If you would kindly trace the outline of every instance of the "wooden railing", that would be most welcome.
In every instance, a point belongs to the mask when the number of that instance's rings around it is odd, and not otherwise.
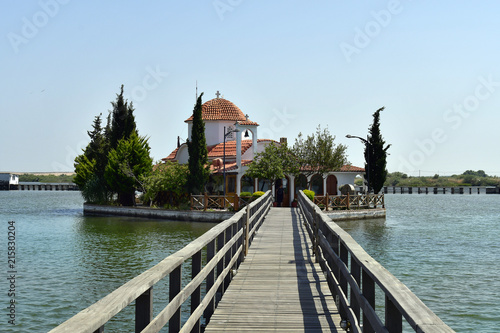
[[[416,332],[455,332],[444,323],[414,294],[401,282],[363,250],[361,246],[346,232],[335,223],[305,196],[303,192],[299,191],[298,198],[299,206],[307,221],[306,225],[313,243],[313,251],[325,274],[331,291],[338,301],[338,308],[345,325],[350,326],[350,332],[402,332],[403,317]],[[376,285],[383,292],[385,300],[384,308],[385,318],[381,319],[375,310],[375,297]]]
[[[70,332],[103,332],[105,323],[135,300],[135,332],[157,332],[168,323],[169,332],[200,332],[203,318],[208,322],[216,306],[216,302],[228,287],[232,277],[231,271],[237,268],[246,254],[256,231],[259,227],[272,203],[271,191],[268,192],[229,219],[220,223],[182,249],[162,261],[155,266],[136,277],[89,307],[50,331],[51,333]],[[152,317],[153,301],[153,286],[169,275],[168,283],[169,287],[169,303],[156,317]],[[182,264],[191,259],[191,281],[183,287],[181,278]],[[181,305],[190,299],[190,315],[181,328]],[[206,255],[206,262],[203,266],[202,259]],[[207,291],[203,297],[201,293],[202,289]]]
[[[253,201],[254,197],[240,197],[236,194],[223,196],[224,195],[212,195],[205,194],[201,195],[191,195],[190,202],[191,200],[191,209],[196,210],[201,210],[205,211],[208,209],[226,209],[230,207],[236,211],[247,205]]]
[[[341,209],[345,210],[356,209],[370,209],[380,207],[385,209],[384,193],[380,194],[345,195],[331,196],[327,194],[326,196],[314,196],[314,203],[319,206],[323,210],[332,210]]]

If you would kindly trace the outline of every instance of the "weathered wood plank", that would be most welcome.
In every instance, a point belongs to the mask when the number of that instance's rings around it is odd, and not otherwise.
[[[334,300],[328,288],[326,279],[317,263],[315,264],[310,242],[299,212],[293,208],[271,208],[253,241],[248,254],[218,305],[207,326],[206,332],[270,331],[277,332],[312,331],[340,331],[338,325],[340,321]]]

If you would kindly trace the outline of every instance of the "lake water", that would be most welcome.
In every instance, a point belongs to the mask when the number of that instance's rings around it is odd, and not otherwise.
[[[447,324],[458,332],[498,332],[500,325],[500,269],[498,265],[500,261],[500,195],[492,195],[394,194],[385,196],[387,215],[387,219],[380,219],[337,223],[342,227],[374,258],[405,284],[433,311]]]
[[[0,320],[0,332],[46,332],[106,295],[124,283],[181,248],[214,225],[207,223],[191,223],[116,217],[83,217],[82,212],[82,200],[79,192],[51,192],[13,191],[0,193],[0,259],[0,306],[2,310]],[[500,195],[386,195],[387,219],[381,219],[339,223],[376,259],[403,282],[450,326],[458,332],[497,332],[500,325],[500,302],[498,296],[500,289],[499,271],[497,264],[500,260]],[[15,326],[8,324],[9,303],[8,258],[7,249],[9,221],[15,221],[16,235],[16,276],[15,287],[16,313]],[[128,307],[106,327],[106,332],[133,332],[133,321],[126,322],[126,318],[133,318],[133,307]],[[160,284],[155,289],[155,312],[167,302],[165,285]]]
[[[169,255],[180,249],[212,227],[214,223],[192,223],[117,217],[83,217],[82,212],[83,201],[79,192],[60,192],[13,191],[0,193],[0,219],[1,223],[0,238],[0,301],[1,305],[0,332],[46,332],[92,304],[137,275],[150,268]],[[15,221],[16,236],[15,291],[16,310],[15,327],[8,323],[9,290],[7,249],[8,233],[8,221]],[[134,332],[133,319],[124,325],[125,318],[134,318],[134,308],[129,306],[106,327],[106,332]],[[167,304],[166,290],[168,286],[164,283],[156,286],[154,290],[156,314],[161,303]]]

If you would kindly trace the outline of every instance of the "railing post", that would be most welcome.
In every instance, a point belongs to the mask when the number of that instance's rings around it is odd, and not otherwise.
[[[223,233],[222,231],[217,237],[217,252],[219,252],[224,246],[225,242],[224,241],[226,229]],[[217,264],[217,278],[221,275],[224,269],[224,265],[225,257],[222,257]],[[224,283],[221,283],[218,289],[218,296],[221,297],[224,293]],[[216,303],[221,299],[219,298]]]
[[[248,254],[249,242],[249,231],[250,213],[250,205],[248,204],[247,203],[246,210],[245,229],[244,236],[245,241],[244,239],[245,244],[244,248],[244,252],[245,258]]]
[[[341,260],[345,265],[348,269],[349,266],[348,261],[348,251],[345,245],[341,242],[340,241],[339,248],[339,256]],[[347,289],[348,285],[347,279],[344,276],[340,271],[339,273],[339,284],[345,296],[347,297],[348,293]],[[346,318],[347,316],[347,309],[345,309],[341,304],[339,307],[339,312],[342,318]]]
[[[206,211],[208,206],[208,195],[206,191],[204,194],[204,211]]]
[[[398,333],[402,332],[402,316],[401,314],[391,300],[386,295],[385,300],[385,325],[389,333]]]
[[[329,205],[329,195],[330,194],[326,193],[326,206],[325,210],[328,211]]]
[[[182,283],[181,278],[182,274],[181,273],[182,264],[181,264],[171,272],[169,276],[169,301],[171,302],[177,295],[181,290]],[[175,333],[180,331],[181,323],[181,310],[180,306],[171,318],[170,317],[169,324],[169,333]]]
[[[135,300],[135,332],[141,332],[150,322],[153,317],[153,292],[151,287]]]
[[[232,247],[226,252],[225,256],[224,265],[223,269],[224,269],[228,266],[230,261],[231,261],[233,253],[233,249]],[[232,226],[229,226],[225,231],[225,238],[224,245],[228,243],[232,237]],[[231,278],[230,274],[227,274],[224,280],[224,293],[228,287],[230,283]]]
[[[206,322],[208,323],[210,318],[212,315],[215,309],[215,297],[210,300],[209,304],[205,310],[204,315]],[[214,258],[215,254],[215,239],[212,240],[212,241],[207,244],[207,263],[211,261]],[[206,289],[207,291],[211,289],[214,284],[215,280],[215,268],[208,273],[206,280]]]
[[[202,266],[202,256],[201,250],[194,254],[192,258],[192,263],[191,280],[193,280],[201,270]],[[191,310],[192,315],[201,302],[201,285],[199,285],[193,292],[191,295],[191,300],[190,304]],[[200,320],[199,317],[191,332],[194,333],[198,333],[201,331]]]
[[[351,257],[351,274],[354,279],[358,285],[358,287],[361,283],[361,268],[357,261],[352,258],[354,257]],[[351,287],[350,297],[350,301],[351,307],[359,323],[360,319],[360,305],[357,300],[357,298],[354,292],[354,289]]]
[[[104,325],[102,326],[93,332],[94,333],[103,333],[104,331]]]
[[[316,212],[314,208],[312,212],[313,216],[313,236],[314,234],[313,244],[314,250],[313,248],[315,259],[315,263],[319,263],[319,252],[318,248],[319,244],[319,230],[318,232],[319,226],[319,216]]]
[[[237,193],[235,193],[234,198],[234,210],[236,213],[239,209],[239,197]]]
[[[375,283],[371,277],[363,270],[362,273],[362,291],[363,295],[370,305],[372,309],[375,309]],[[375,331],[366,316],[365,312],[363,312],[363,333],[374,333]]]
[[[350,210],[350,195],[348,191],[347,193],[347,204],[346,202],[347,206],[347,210]]]

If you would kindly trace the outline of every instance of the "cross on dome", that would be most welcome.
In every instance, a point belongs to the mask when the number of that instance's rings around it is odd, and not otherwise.
[[[220,93],[218,90],[216,93],[216,98],[218,99],[220,97]]]

